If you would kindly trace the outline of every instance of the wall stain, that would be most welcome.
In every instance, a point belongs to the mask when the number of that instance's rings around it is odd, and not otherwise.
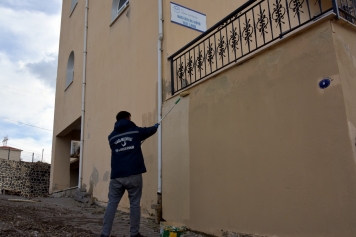
[[[219,77],[211,81],[208,86],[205,90],[205,96],[211,96],[215,94],[227,94],[230,90],[232,86],[232,84],[229,79],[228,77],[224,76],[220,77]]]
[[[172,94],[171,89],[171,80],[162,79],[164,80],[163,86],[164,84],[163,89],[163,96],[162,94],[163,102],[166,98],[167,100],[171,95]]]
[[[344,43],[344,49],[347,55],[349,55],[351,58],[351,55],[350,48],[348,44]]]
[[[349,43],[348,45],[344,40],[342,36],[338,36],[339,41],[341,41],[343,46],[343,48],[345,52],[349,57],[352,61],[355,68],[356,68],[356,59],[353,55],[350,49]]]
[[[110,172],[108,171],[106,171],[103,176],[103,181],[108,181],[109,179]]]
[[[262,67],[263,68],[267,68],[271,70],[274,70],[271,67],[278,64],[280,60],[280,58],[283,54],[284,53],[284,49],[283,48],[279,48],[274,50],[273,49],[273,53],[269,53],[265,56],[267,57],[260,57],[260,58],[259,62],[258,60],[259,66],[258,68]]]
[[[332,32],[330,28],[328,27],[326,28],[325,28],[320,32],[317,33],[319,34],[311,34],[306,36],[306,38],[311,38],[311,40],[310,42],[314,45],[321,45],[327,43],[329,43],[333,41],[332,36]]]
[[[356,128],[352,122],[350,121],[348,121],[349,133],[350,139],[352,143],[353,156],[355,164],[356,164]]]
[[[153,113],[151,112],[146,113],[142,114],[142,126],[145,127],[151,126],[155,123],[153,117]]]
[[[337,38],[339,40],[344,51],[349,58],[352,59],[352,53],[351,53],[349,44],[346,43],[343,37],[339,35]]]
[[[54,191],[58,190],[58,184],[57,183],[55,184],[54,185],[52,189],[52,191]]]
[[[98,170],[94,167],[92,173],[90,177],[90,181],[88,193],[93,194],[93,190],[94,186],[96,186],[98,184],[99,180],[99,174]]]

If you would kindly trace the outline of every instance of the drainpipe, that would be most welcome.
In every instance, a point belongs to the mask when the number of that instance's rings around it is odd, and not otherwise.
[[[79,171],[78,188],[82,188],[82,168],[83,164],[84,140],[84,126],[85,118],[84,120],[85,112],[85,98],[86,78],[86,69],[87,49],[87,41],[88,21],[88,9],[89,0],[86,0],[85,13],[84,37],[84,43],[83,60],[83,64],[82,91],[82,102],[81,123],[81,133],[80,148],[79,167]]]
[[[158,81],[158,121],[161,121],[162,107],[162,52],[163,30],[163,23],[162,4],[162,0],[158,0],[158,27],[159,31],[158,38]],[[162,137],[162,126],[159,126],[158,131],[158,190],[157,192],[160,196],[162,192]]]
[[[162,115],[161,117],[162,111],[162,50],[163,32],[162,25],[163,20],[162,9],[162,0],[158,0],[158,24],[159,28],[158,41],[158,47],[157,51],[158,55],[158,84],[157,82],[158,88],[157,92],[158,94],[158,101],[157,105],[158,109],[158,121],[161,121]],[[150,208],[155,209],[156,216],[155,221],[157,224],[160,223],[162,214],[162,126],[159,126],[158,129],[158,183],[157,200],[157,204],[152,204]]]

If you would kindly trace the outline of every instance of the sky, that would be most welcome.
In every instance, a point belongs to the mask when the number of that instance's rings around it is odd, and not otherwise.
[[[35,161],[41,161],[43,152],[43,162],[51,163],[55,91],[59,43],[61,8],[61,0],[0,0],[0,119],[0,140],[8,136],[7,146],[15,147],[22,150],[21,160],[32,161],[32,154]]]

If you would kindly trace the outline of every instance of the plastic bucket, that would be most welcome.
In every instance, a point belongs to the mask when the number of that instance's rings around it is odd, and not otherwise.
[[[184,237],[184,233],[186,229],[186,226],[180,223],[170,222],[161,222],[160,225],[160,237]]]

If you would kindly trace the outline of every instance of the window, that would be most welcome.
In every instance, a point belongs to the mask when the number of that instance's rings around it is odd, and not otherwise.
[[[113,0],[112,5],[112,14],[111,18],[112,22],[116,20],[119,15],[127,8],[129,4],[129,0]]]
[[[74,53],[73,50],[70,54],[67,65],[66,78],[66,84],[65,88],[66,90],[73,81],[74,77]]]
[[[70,8],[71,15],[72,13],[74,10],[74,9],[78,2],[78,0],[72,0],[71,3],[71,10]]]
[[[117,9],[117,14],[118,14],[125,8],[127,3],[128,3],[128,0],[119,0],[118,6]]]
[[[70,157],[75,158],[79,158],[80,152],[80,141],[76,141],[72,140],[71,143],[70,153]]]

